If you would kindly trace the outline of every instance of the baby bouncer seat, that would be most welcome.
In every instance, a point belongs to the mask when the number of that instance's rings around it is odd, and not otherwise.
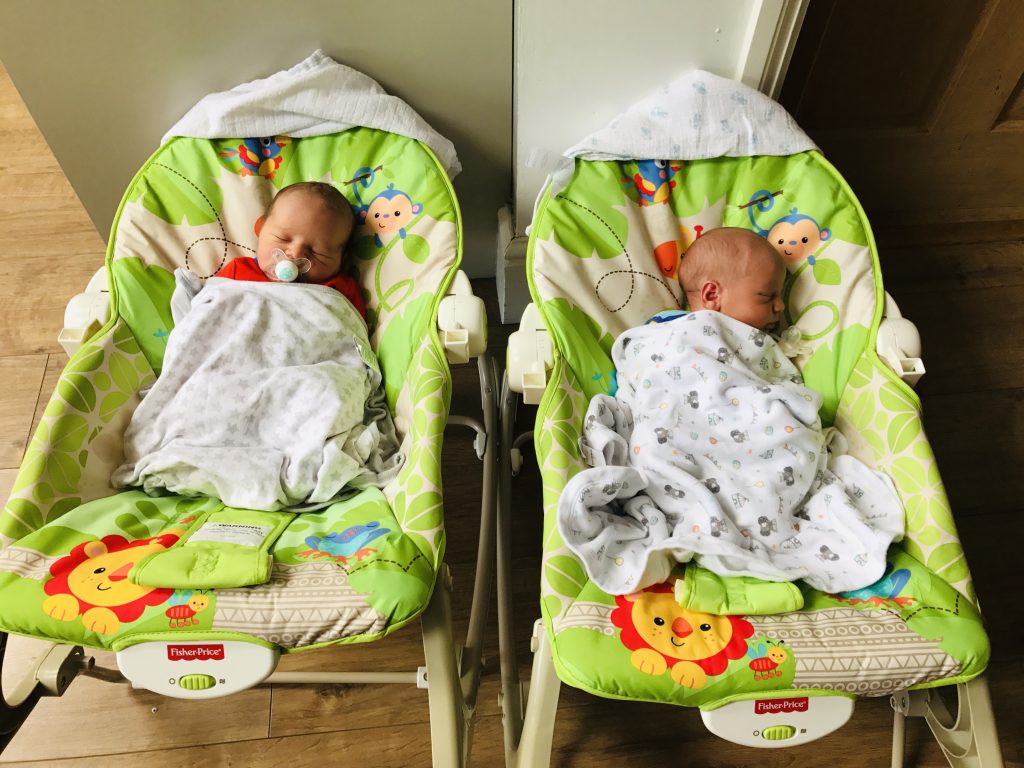
[[[512,342],[502,403],[503,444],[516,445],[509,432],[518,391],[538,406],[533,442],[543,482],[544,519],[540,619],[535,627],[531,685],[521,691],[514,663],[510,612],[502,610],[503,705],[506,713],[506,748],[509,765],[538,766],[549,764],[560,681],[602,697],[698,707],[708,730],[748,747],[787,748],[820,738],[846,723],[858,697],[891,696],[895,714],[893,765],[903,765],[902,726],[907,715],[926,717],[951,765],[1002,765],[983,676],[990,649],[946,495],[921,423],[920,402],[907,381],[920,374],[920,363],[889,347],[878,350],[875,343],[898,315],[884,292],[875,243],[866,216],[848,186],[779,105],[757,91],[705,72],[694,72],[645,100],[566,153],[572,160],[552,175],[537,204],[528,246],[527,269],[532,301]],[[612,596],[597,588],[554,524],[558,500],[569,479],[586,466],[579,445],[589,398],[608,393],[612,382],[611,344],[619,334],[684,301],[675,276],[687,247],[705,232],[721,226],[743,227],[768,238],[787,264],[785,325],[800,328],[796,361],[808,385],[822,394],[821,422],[839,428],[853,455],[892,479],[906,512],[906,537],[889,549],[885,576],[855,593],[826,594],[802,585],[803,608],[774,614],[728,616],[731,638],[698,660],[707,677],[677,683],[671,669],[676,662],[641,621],[657,614],[667,626],[679,618],[692,628],[715,619],[683,607],[671,596],[678,569],[668,583],[626,596]],[[508,528],[514,516],[505,491],[512,460],[504,457],[499,499],[499,586],[507,576]],[[959,711],[950,713],[934,689],[952,685],[959,695]],[[652,649],[665,663],[649,664]]]
[[[296,683],[399,682],[428,689],[434,765],[462,765],[468,750],[470,721],[479,674],[482,613],[475,609],[466,648],[459,650],[452,637],[441,478],[441,451],[453,386],[448,361],[480,357],[483,421],[460,419],[475,429],[489,489],[494,414],[492,366],[483,353],[485,317],[459,268],[462,244],[462,220],[448,175],[459,168],[451,145],[376,83],[318,53],[291,70],[248,86],[272,83],[286,101],[261,103],[265,113],[295,119],[298,100],[330,107],[334,122],[296,137],[283,131],[259,138],[170,138],[155,152],[129,185],[115,219],[105,261],[110,293],[109,319],[70,358],[29,449],[0,520],[0,659],[10,632],[55,643],[34,673],[3,703],[0,748],[6,746],[41,695],[61,694],[79,672],[97,674],[83,648],[115,651],[120,672],[135,686],[183,699],[223,696],[266,682]],[[233,257],[255,254],[254,224],[278,189],[305,180],[331,182],[358,214],[349,250],[368,309],[367,322],[406,463],[384,488],[367,487],[319,510],[294,515],[274,544],[268,581],[236,588],[155,588],[133,585],[125,576],[133,547],[165,543],[218,501],[113,489],[110,474],[122,460],[123,433],[144,391],[159,376],[172,320],[169,304],[178,266],[207,279]],[[280,655],[382,639],[421,616],[425,666],[404,673],[273,673]],[[374,228],[374,211],[403,204],[408,217],[397,224]],[[393,133],[382,116],[391,111],[401,124]],[[104,590],[88,592],[90,577]]]

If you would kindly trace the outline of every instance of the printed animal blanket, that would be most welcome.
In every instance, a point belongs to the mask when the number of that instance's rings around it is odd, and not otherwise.
[[[904,513],[890,481],[849,455],[830,455],[818,414],[821,396],[804,386],[798,370],[767,334],[717,312],[699,311],[671,321],[627,330],[616,340],[611,351],[618,378],[616,397],[598,396],[590,402],[581,439],[582,454],[591,466],[575,475],[562,491],[556,515],[558,528],[567,545],[581,558],[591,579],[606,592],[623,595],[666,580],[674,564],[692,559],[715,573],[784,581],[803,579],[822,592],[848,591],[870,585],[884,574],[886,548],[904,533]]]
[[[162,372],[135,412],[125,436],[125,462],[111,479],[116,486],[140,486],[147,492],[216,496],[230,506],[260,510],[321,508],[345,487],[387,484],[402,463],[394,426],[385,402],[379,367],[370,347],[365,322],[347,299],[330,287],[291,283],[260,283],[211,278],[188,305],[189,291],[184,291],[187,314],[179,318],[183,289],[193,282],[179,276],[175,299],[177,325],[168,340]]]

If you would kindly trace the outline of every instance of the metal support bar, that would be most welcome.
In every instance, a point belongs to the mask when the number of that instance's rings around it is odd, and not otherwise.
[[[500,406],[501,436],[500,440],[501,456],[499,467],[497,503],[497,544],[496,548],[499,648],[501,676],[501,702],[507,768],[516,766],[516,757],[523,726],[523,703],[515,646],[511,565],[511,526],[510,489],[513,470],[510,451],[515,424],[518,396],[509,388],[507,374],[502,379]]]
[[[478,430],[478,454],[483,461],[482,493],[478,552],[471,610],[465,645],[462,653],[460,674],[463,692],[468,710],[474,710],[483,666],[483,642],[491,600],[494,574],[495,522],[495,473],[498,457],[498,418],[496,398],[497,365],[488,354],[477,357],[484,425],[482,436]],[[481,435],[484,439],[483,451],[479,447],[479,442]]]
[[[986,679],[982,676],[957,686],[957,710],[954,716],[949,712],[936,689],[929,689],[927,700],[928,706],[924,718],[951,766],[955,768],[1003,768],[1004,764],[996,730],[989,692]]]
[[[86,661],[82,647],[56,644],[50,644],[46,651],[41,654],[8,694],[3,694],[0,686],[0,754],[5,749],[42,696],[61,696],[78,673],[91,662],[91,658]],[[3,663],[9,635],[0,631],[0,677],[2,677]]]
[[[555,721],[561,684],[555,670],[546,631],[542,621],[537,619],[534,626],[533,643],[534,652],[528,696],[526,700],[526,708],[519,742],[513,755],[513,762],[506,764],[515,768],[548,768],[550,764]]]
[[[468,736],[472,724],[468,720],[462,693],[452,631],[450,594],[451,580],[447,565],[442,565],[438,572],[430,601],[421,618],[424,651],[428,676],[428,696],[431,738],[432,765],[447,768],[463,768],[468,751]]]
[[[895,714],[893,738],[892,768],[903,768],[904,762],[906,719],[912,717],[924,718],[952,768],[1003,768],[1003,761],[995,726],[987,684],[984,675],[968,682],[956,685],[954,689],[957,695],[956,712],[952,714],[944,701],[942,692],[950,689],[933,689],[899,692],[890,698]]]
[[[473,418],[460,415],[449,415],[448,424],[455,424],[471,428],[476,432],[476,437],[474,443],[474,447],[478,458],[483,459],[486,453],[486,445],[489,432],[481,422]],[[478,358],[478,365],[482,364],[483,358]],[[493,394],[491,397],[493,405]]]
[[[367,672],[275,672],[265,679],[261,685],[273,684],[280,685],[316,684],[322,685],[341,684],[407,684],[416,685],[418,681],[418,671],[408,672],[377,673]]]

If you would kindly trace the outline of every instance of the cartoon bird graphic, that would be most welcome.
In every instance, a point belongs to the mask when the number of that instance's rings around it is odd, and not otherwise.
[[[351,559],[361,560],[378,551],[366,546],[369,542],[390,532],[390,529],[381,527],[380,521],[371,521],[363,525],[352,526],[341,532],[330,532],[323,536],[309,536],[304,541],[310,548],[297,556],[313,558],[328,557],[344,566]]]
[[[910,580],[910,571],[904,568],[894,570],[892,563],[887,563],[885,571],[880,579],[872,584],[857,590],[839,593],[835,597],[852,605],[870,604],[876,607],[897,607],[910,605],[916,602],[916,598],[898,596]]]
[[[260,137],[243,139],[241,143],[235,148],[223,150],[220,154],[223,159],[228,160],[237,158],[241,165],[240,175],[245,176],[259,175],[269,180],[273,178],[282,161],[281,153],[284,147],[291,143],[291,138],[284,136]]]
[[[630,178],[622,177],[622,181],[630,192],[635,191],[636,195],[629,194],[638,204],[655,246],[653,255],[661,273],[667,277],[674,278],[683,252],[689,243],[674,217],[665,218],[653,207],[669,203],[671,190],[678,184],[673,178],[683,169],[683,161],[641,160],[636,162],[637,172]],[[664,225],[669,221],[674,222],[667,230]]]
[[[652,160],[637,161],[637,173],[633,174],[632,183],[639,194],[639,204],[643,206],[667,203],[671,190],[677,183],[671,179],[683,168],[682,162],[676,161]]]

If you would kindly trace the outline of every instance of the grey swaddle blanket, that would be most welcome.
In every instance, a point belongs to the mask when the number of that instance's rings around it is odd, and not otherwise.
[[[176,325],[168,341],[162,373],[140,404],[125,435],[125,464],[116,470],[111,481],[117,486],[141,486],[145,491],[215,496],[234,507],[263,510],[320,508],[348,486],[385,485],[403,463],[391,416],[386,406],[379,367],[370,347],[365,322],[347,299],[331,287],[290,283],[262,283],[211,278],[202,289],[179,269],[178,286],[173,303]]]
[[[721,575],[744,575],[779,581],[803,579],[819,590],[835,592],[861,588],[882,577],[888,545],[904,534],[904,511],[889,481],[849,455],[830,456],[818,415],[820,396],[804,386],[798,370],[767,334],[717,312],[699,311],[671,321],[625,331],[611,349],[619,383],[615,397],[597,396],[592,400],[585,419],[581,450],[591,467],[576,474],[562,491],[556,515],[558,528],[567,545],[581,558],[592,581],[611,594],[625,594],[665,580],[675,563],[691,560]]]

